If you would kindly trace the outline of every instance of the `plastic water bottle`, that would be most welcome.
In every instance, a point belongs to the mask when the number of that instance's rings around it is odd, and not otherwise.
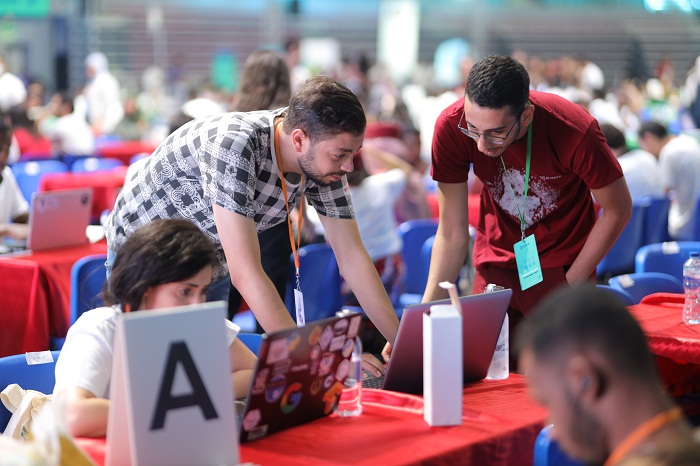
[[[683,323],[690,325],[696,325],[700,324],[700,302],[698,301],[700,288],[700,252],[691,252],[689,259],[683,264],[683,277],[685,293],[685,300],[683,312]]]
[[[341,394],[336,412],[339,416],[359,416],[362,412],[362,406],[361,402],[362,396],[362,358],[363,352],[362,343],[359,334],[353,338],[345,340],[342,354],[346,355],[345,349],[352,345],[350,358],[348,359],[347,374]],[[336,317],[344,317],[357,315],[357,313],[347,309],[344,309],[336,313]]]
[[[349,362],[348,373],[344,383],[336,413],[342,416],[359,416],[362,412],[362,406],[361,402],[362,396],[362,344],[359,337],[355,337],[351,355]]]
[[[504,320],[499,336],[496,347],[486,378],[490,380],[500,380],[508,378],[509,374],[509,321],[508,316],[506,313]]]
[[[492,360],[488,370],[486,378],[490,380],[500,380],[508,378],[509,374],[509,321],[508,316],[506,313],[504,320],[498,339]],[[504,289],[504,288],[493,284],[488,284],[484,292],[491,292]]]

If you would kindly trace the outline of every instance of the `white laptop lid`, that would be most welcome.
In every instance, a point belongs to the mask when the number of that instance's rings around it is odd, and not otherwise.
[[[86,187],[64,190],[40,192],[33,195],[30,209],[29,230],[27,241],[27,249],[38,250],[87,244],[86,228],[89,224],[92,206],[92,188]]]

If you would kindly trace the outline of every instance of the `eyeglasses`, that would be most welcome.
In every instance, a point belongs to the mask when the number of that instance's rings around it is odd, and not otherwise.
[[[475,131],[470,130],[462,126],[462,121],[465,115],[463,111],[457,126],[463,134],[477,141],[483,136],[486,142],[496,145],[504,145],[507,139],[517,123],[519,122],[524,109],[522,109],[519,113],[515,121],[504,137],[502,137],[484,133],[479,133]]]

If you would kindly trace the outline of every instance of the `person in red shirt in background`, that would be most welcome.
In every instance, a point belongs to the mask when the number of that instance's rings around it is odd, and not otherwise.
[[[560,284],[580,282],[594,278],[596,266],[614,243],[631,216],[631,198],[619,164],[609,149],[597,122],[581,107],[553,94],[529,90],[529,77],[523,65],[508,56],[489,56],[476,63],[469,74],[466,95],[445,109],[437,119],[432,146],[432,176],[438,183],[439,225],[433,248],[429,276],[423,302],[447,297],[447,291],[438,286],[441,281],[455,281],[469,251],[468,216],[468,175],[471,166],[484,185],[480,198],[480,213],[473,256],[476,273],[472,293],[482,293],[487,284],[492,283],[513,289],[509,312],[511,331],[540,299]],[[604,210],[596,220],[592,194]],[[516,264],[516,249],[523,267],[520,273]]]

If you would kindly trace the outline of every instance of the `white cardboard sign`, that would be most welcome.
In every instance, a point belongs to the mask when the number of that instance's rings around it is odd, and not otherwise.
[[[139,465],[226,465],[238,463],[238,439],[230,373],[230,368],[224,322],[226,305],[223,301],[169,309],[123,314],[118,321],[115,337],[113,369],[110,388],[111,398],[108,426],[106,466]]]

